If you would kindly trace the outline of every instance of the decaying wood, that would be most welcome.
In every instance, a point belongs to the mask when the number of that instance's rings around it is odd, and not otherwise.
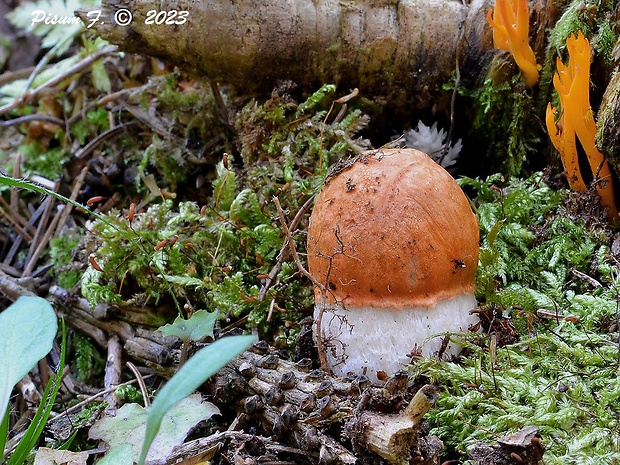
[[[119,385],[121,381],[122,357],[122,349],[120,344],[116,337],[113,336],[108,339],[108,343],[107,360],[105,368],[104,385],[105,389],[108,390]],[[118,399],[114,391],[109,391],[104,398],[108,405],[106,408],[106,414],[111,416],[112,412],[115,412],[118,406]]]
[[[515,464],[532,465],[537,465],[542,462],[544,450],[538,428],[534,426],[528,426],[509,436],[499,438],[496,440],[497,444],[477,443],[475,447],[469,452],[470,457],[474,460],[476,465],[511,465]]]
[[[388,380],[382,388],[372,387],[367,377],[361,376],[351,379],[338,379],[330,377],[321,369],[313,369],[311,359],[303,359],[296,363],[280,358],[265,342],[259,342],[217,373],[211,382],[216,404],[229,406],[237,410],[240,426],[259,422],[263,431],[284,446],[303,452],[314,459],[309,463],[342,464],[378,463],[380,456],[388,464],[406,464],[411,457],[419,463],[433,463],[442,447],[441,441],[433,437],[419,437],[418,430],[422,417],[433,404],[436,396],[434,387],[423,386],[409,403],[407,373],[398,373]],[[49,291],[57,300],[59,313],[71,324],[106,348],[111,338],[117,338],[127,354],[165,378],[170,378],[177,369],[180,350],[171,346],[172,339],[163,337],[160,333],[114,320],[115,312],[108,307],[90,310],[86,299],[73,297],[65,290],[53,286]],[[359,459],[368,456],[368,461]],[[346,439],[343,444],[341,435]]]
[[[362,429],[362,435],[369,449],[387,460],[391,464],[405,465],[409,463],[411,458],[411,446],[416,443],[417,430],[422,418],[434,404],[438,396],[436,389],[432,386],[426,385],[419,390],[403,412],[392,415],[379,414],[375,412],[364,412],[359,419]]]
[[[241,431],[233,431],[229,430],[213,434],[207,437],[200,438],[186,443],[175,449],[172,454],[168,458],[168,463],[199,464],[209,460],[224,442],[233,441],[241,445],[237,450],[245,444],[252,442],[259,442],[264,448],[266,452],[281,453],[286,453],[298,459],[290,464],[297,464],[304,463],[304,459],[312,458],[317,459],[319,455],[297,449],[283,446],[277,442],[267,437],[249,434]],[[242,457],[243,452],[237,452],[236,457]],[[271,462],[285,465],[288,462]],[[234,463],[245,463],[238,460]],[[185,460],[180,463],[179,460]]]
[[[84,334],[88,336],[103,349],[107,349],[110,335],[116,336],[128,355],[141,362],[162,377],[169,378],[175,373],[174,363],[179,361],[180,350],[171,348],[160,333],[133,326],[128,323],[119,321],[109,306],[103,304],[91,310],[86,299],[74,296],[66,290],[53,285],[50,289],[50,293],[57,301],[57,311],[60,316],[65,318],[68,324],[78,329]]]
[[[412,455],[419,459],[417,463],[432,463],[441,447],[441,442],[435,438],[418,442],[418,428],[422,417],[433,404],[436,396],[433,386],[423,386],[402,413],[386,413],[384,411],[399,412],[405,401],[406,383],[386,383],[387,388],[373,388],[365,375],[346,381],[329,377],[321,370],[310,370],[306,359],[296,363],[280,359],[276,354],[245,352],[217,375],[215,381],[215,396],[224,403],[234,403],[246,416],[260,421],[263,428],[277,438],[303,450],[319,450],[319,463],[357,463],[357,449],[362,446],[377,464],[377,454],[391,464],[407,464]],[[339,441],[331,437],[328,433],[334,425],[345,425],[341,433],[355,446],[356,451],[350,451]],[[375,410],[376,404],[381,404],[383,409]]]
[[[615,71],[604,94],[598,114],[599,137],[598,144],[607,157],[615,173],[620,173],[620,132],[618,129],[620,126],[620,66],[618,66]],[[617,60],[620,60],[620,39],[616,47],[618,52]]]
[[[0,269],[0,293],[13,301],[17,300],[21,295],[35,296],[34,288],[36,283],[32,281],[32,278],[16,278],[12,277]]]

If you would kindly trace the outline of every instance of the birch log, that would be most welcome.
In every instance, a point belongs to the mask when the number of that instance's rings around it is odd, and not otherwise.
[[[96,18],[94,11],[102,12],[90,29],[126,51],[160,57],[197,75],[225,84],[232,84],[242,95],[269,94],[279,80],[291,80],[303,88],[313,90],[326,83],[338,84],[340,93],[359,87],[361,97],[373,98],[391,108],[417,110],[446,111],[450,106],[452,92],[443,88],[458,75],[461,86],[473,88],[483,83],[490,61],[501,51],[493,49],[491,29],[486,20],[487,11],[493,7],[494,0],[305,0],[211,0],[202,2],[187,0],[103,0],[103,6],[79,9],[76,13],[88,25]],[[540,63],[544,57],[548,30],[554,25],[569,0],[530,0],[530,42]],[[128,26],[119,26],[118,19],[128,19],[127,12],[132,16]]]
[[[343,92],[358,87],[362,96],[379,96],[393,106],[413,105],[418,108],[449,104],[450,93],[442,90],[442,85],[450,81],[456,62],[456,51],[461,27],[469,9],[458,0],[367,0],[351,1],[329,0],[281,0],[275,1],[253,0],[215,0],[204,2],[182,0],[152,1],[106,0],[103,5],[101,18],[92,28],[103,37],[126,51],[162,57],[196,74],[226,84],[232,84],[245,94],[270,92],[278,80],[291,80],[302,87],[314,90],[324,83],[336,83]],[[146,25],[149,10],[161,11],[188,11],[187,21],[181,25]],[[114,23],[114,15],[126,8],[134,18],[126,28]],[[88,24],[92,18],[85,8],[76,13]],[[491,41],[485,41],[484,48],[490,49]]]

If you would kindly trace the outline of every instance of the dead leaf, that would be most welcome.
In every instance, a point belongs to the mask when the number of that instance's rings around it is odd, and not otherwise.
[[[66,450],[62,450],[52,449],[44,447],[40,447],[37,451],[35,457],[34,465],[47,465],[51,464],[66,465],[86,465],[89,456],[88,452],[74,452]]]
[[[201,421],[206,420],[219,413],[219,409],[213,404],[209,402],[203,402],[200,394],[194,394],[177,403],[164,417],[159,431],[149,451],[146,463],[150,465],[165,464],[167,458],[175,447],[181,445],[191,430]],[[136,457],[139,455],[144,438],[148,411],[139,405],[132,402],[132,404],[126,404],[117,411],[117,415],[112,418],[103,418],[93,425],[89,432],[89,438],[103,440],[112,447],[124,444],[131,444]]]

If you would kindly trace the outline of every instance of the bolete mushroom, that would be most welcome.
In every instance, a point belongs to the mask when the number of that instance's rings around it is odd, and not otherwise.
[[[461,349],[452,341],[442,348],[445,333],[466,331],[478,319],[469,312],[475,308],[474,281],[478,261],[479,235],[477,220],[466,197],[452,176],[425,154],[415,149],[390,149],[363,153],[338,172],[328,176],[311,213],[307,244],[309,273],[315,278],[315,334],[322,357],[336,375],[365,374],[375,382],[380,371],[389,375],[405,367],[414,353],[432,357],[440,352],[455,354]]]

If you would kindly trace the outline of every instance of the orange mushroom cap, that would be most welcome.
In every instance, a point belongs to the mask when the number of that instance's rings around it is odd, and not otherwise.
[[[326,289],[315,288],[315,300],[325,299],[328,304],[338,302],[346,308],[365,306],[379,308],[432,307],[442,300],[473,292],[478,259],[479,235],[478,224],[467,199],[453,178],[427,155],[414,149],[394,149],[363,153],[351,167],[328,179],[316,201],[308,232],[308,264],[310,272]]]

